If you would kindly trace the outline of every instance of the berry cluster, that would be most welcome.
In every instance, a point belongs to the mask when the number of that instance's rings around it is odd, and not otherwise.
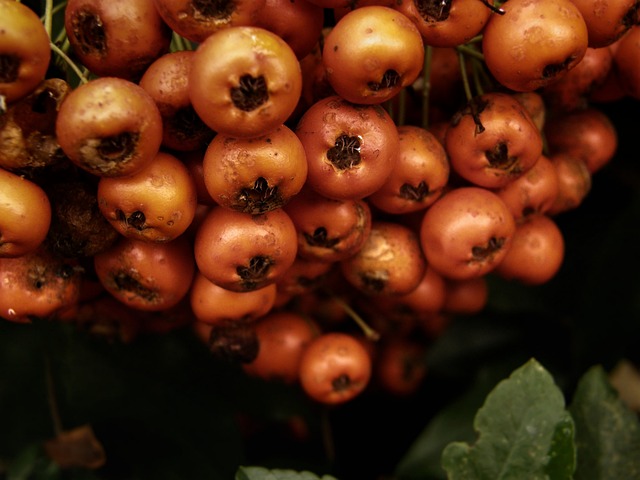
[[[318,403],[337,404],[353,399],[374,380],[394,394],[409,395],[425,376],[424,351],[454,316],[478,312],[486,306],[489,274],[531,286],[545,284],[559,272],[564,256],[564,237],[554,217],[579,206],[590,190],[593,175],[613,159],[618,143],[616,128],[596,105],[626,98],[640,99],[640,28],[636,0],[615,0],[603,14],[587,0],[510,0],[504,3],[475,0],[355,0],[239,0],[232,2],[181,0],[48,1],[42,16],[16,0],[0,0],[0,318],[23,324],[38,319],[61,321],[129,342],[139,334],[189,327],[215,355],[240,363],[247,374],[298,385]]]

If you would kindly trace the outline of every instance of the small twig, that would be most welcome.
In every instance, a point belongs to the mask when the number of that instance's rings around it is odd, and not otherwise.
[[[458,58],[460,67],[463,84],[464,89],[467,101],[469,101],[473,98],[473,94],[472,94],[468,76],[467,71],[466,64],[465,51],[458,47],[457,48]]]
[[[44,27],[50,40],[52,36],[52,28],[53,6],[53,0],[45,0],[45,10],[43,24],[44,22]]]
[[[88,79],[78,67],[67,55],[63,50],[53,43],[50,43],[51,50],[61,57],[66,63],[74,72],[78,77],[81,83],[88,83]]]
[[[474,58],[472,61],[472,72],[477,96],[478,95],[484,95],[484,90],[480,76],[479,72],[482,68],[482,67],[478,60]]]
[[[458,53],[463,53],[471,57],[476,58],[484,63],[484,57],[483,53],[478,50],[473,46],[469,44],[462,44],[464,45],[459,45],[455,47]]]
[[[183,37],[175,32],[173,32],[172,37],[172,41],[170,51],[174,52],[178,51],[193,50],[193,46],[191,42],[187,40]]]
[[[345,311],[356,323],[361,329],[367,338],[372,341],[376,341],[380,339],[380,334],[368,325],[364,319],[354,310],[351,307],[346,301],[337,295],[333,294],[334,293],[327,289],[326,290],[330,296],[331,295],[340,305]]]

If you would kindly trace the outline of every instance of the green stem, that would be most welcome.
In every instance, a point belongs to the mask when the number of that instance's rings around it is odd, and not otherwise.
[[[483,68],[480,63],[477,59],[472,59],[472,72],[474,81],[474,85],[476,90],[477,95],[483,95],[484,91],[479,71]]]
[[[46,31],[50,40],[52,37],[52,28],[53,6],[53,0],[46,0],[45,4],[44,21],[44,27]]]
[[[484,55],[475,47],[468,44],[460,45],[455,47],[458,53],[464,53],[464,54],[477,59],[484,62]]]
[[[81,83],[88,83],[88,79],[73,61],[69,58],[65,52],[56,45],[54,43],[50,43],[51,50],[61,57],[74,72],[78,77]]]
[[[477,66],[478,64],[477,72],[480,79],[487,88],[493,89],[493,85],[494,81],[488,73],[485,66],[484,62],[476,60]]]
[[[481,42],[483,38],[483,36],[484,35],[480,34],[472,38],[467,41],[466,44],[472,44]]]
[[[379,340],[380,334],[368,325],[361,316],[350,307],[351,306],[340,297],[336,297],[339,304],[344,308],[347,313],[358,325],[369,340],[375,341]]]
[[[64,1],[57,4],[51,8],[51,13],[50,15],[52,19],[57,13],[65,9],[67,3],[68,2]],[[40,18],[43,24],[46,23],[47,13],[46,8],[46,4],[45,6],[45,12]]]
[[[178,51],[193,50],[193,46],[190,41],[187,40],[183,37],[175,32],[173,32],[172,37],[172,41],[170,50],[173,52]]]
[[[473,96],[469,82],[466,65],[466,60],[464,50],[457,48],[458,57],[465,94],[467,101],[470,101],[473,97]]]
[[[360,327],[364,334],[368,339],[372,341],[376,341],[380,339],[380,334],[367,324],[365,320],[354,310],[351,307],[346,301],[339,296],[335,294],[330,290],[326,289],[327,293],[335,299],[355,323]]]
[[[70,45],[68,39],[65,29],[61,29],[61,30],[53,41],[54,44],[58,45],[62,45],[61,48],[65,52],[69,50],[68,49]]]

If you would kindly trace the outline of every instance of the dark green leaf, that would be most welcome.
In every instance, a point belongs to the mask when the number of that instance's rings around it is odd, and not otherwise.
[[[263,467],[253,466],[246,467],[239,467],[234,480],[338,480],[334,477],[327,475],[320,477],[310,472],[304,471],[298,472],[293,470],[283,469],[268,469]]]
[[[578,459],[575,480],[635,479],[640,478],[640,423],[637,416],[623,404],[618,395],[608,381],[603,367],[598,365],[589,369],[580,380],[569,410],[574,419],[576,427],[576,444],[578,451]]]
[[[553,377],[533,358],[524,365],[514,371],[508,379],[501,381],[488,396],[485,403],[475,417],[474,427],[479,436],[474,446],[461,442],[450,443],[443,452],[442,463],[451,480],[511,480],[555,480],[570,479],[575,467],[575,456],[573,442],[573,422],[565,408],[563,394],[554,383]]]
[[[415,441],[396,467],[395,476],[401,480],[446,480],[446,473],[442,467],[441,462],[442,451],[448,443],[458,440],[470,441],[474,440],[473,421],[476,413],[483,403],[487,395],[496,383],[502,377],[503,371],[496,368],[485,368],[479,372],[472,387],[455,401],[451,402],[433,418]]]

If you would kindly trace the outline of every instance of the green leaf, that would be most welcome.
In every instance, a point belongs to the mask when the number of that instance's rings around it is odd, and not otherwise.
[[[263,467],[253,466],[246,467],[239,467],[234,480],[338,480],[334,477],[327,475],[320,477],[310,472],[306,471],[297,472],[297,471],[285,469],[268,469]]]
[[[446,474],[441,464],[442,451],[449,443],[458,440],[470,441],[474,440],[473,422],[476,412],[482,405],[486,397],[498,380],[504,378],[504,369],[489,365],[479,371],[470,388],[461,396],[447,405],[432,419],[414,442],[396,467],[394,476],[401,480],[446,480]]]
[[[474,423],[474,427],[479,436],[474,446],[461,442],[450,443],[443,451],[442,464],[450,479],[473,480],[557,480],[570,479],[575,469],[574,432],[573,420],[566,409],[563,394],[555,384],[552,376],[534,358],[512,373],[508,379],[501,381],[487,397],[484,405],[478,410]]]
[[[569,409],[574,419],[576,427],[576,444],[578,451],[578,459],[575,480],[631,479],[640,478],[640,423],[637,416],[622,402],[614,388],[609,383],[604,369],[600,365],[590,368],[583,376],[579,382]]]

